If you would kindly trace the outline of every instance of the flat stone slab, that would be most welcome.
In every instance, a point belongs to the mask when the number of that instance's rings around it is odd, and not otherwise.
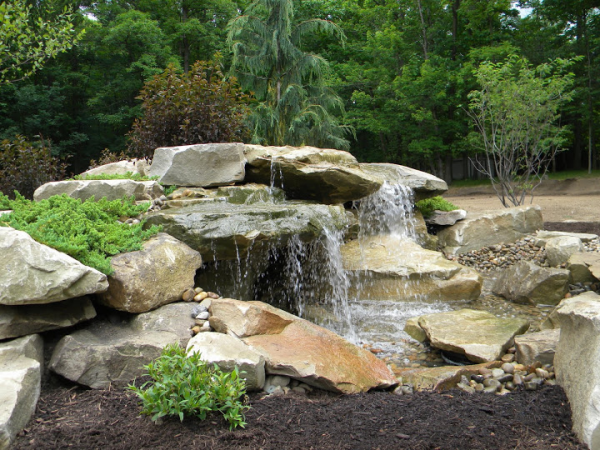
[[[476,299],[480,296],[482,281],[481,277],[477,272],[447,259],[439,252],[424,249],[412,240],[383,235],[351,241],[343,245],[341,249],[343,266],[350,280],[349,293],[351,298],[389,300],[411,300],[415,299],[442,300]]]
[[[244,145],[239,143],[214,143],[212,144],[200,144],[184,146],[159,148],[155,150],[152,164],[148,170],[149,176],[158,176],[161,183],[168,185],[208,187],[225,185],[243,181],[245,177]]]
[[[32,335],[6,342],[0,343],[0,450],[8,449],[13,439],[27,424],[35,411],[41,388],[41,376],[43,364],[43,341],[39,335]]]
[[[566,268],[568,269],[571,274],[572,282],[591,282],[600,280],[600,253],[596,252],[581,252],[572,254],[567,262]]]
[[[12,306],[0,305],[0,339],[12,338],[29,335],[45,331],[68,327],[84,321],[92,319],[96,316],[96,311],[89,297],[83,297],[42,305],[26,305]]]
[[[535,239],[534,244],[539,247],[544,247],[549,239],[560,237],[572,237],[580,239],[582,242],[587,243],[599,237],[595,234],[583,233],[573,233],[569,232],[553,231],[539,230],[535,235]]]
[[[467,309],[438,313],[420,316],[418,321],[419,325],[425,332],[431,345],[436,348],[464,355],[471,361],[478,363],[498,360],[512,344],[514,336],[526,332],[529,327],[529,322],[523,319],[506,319],[498,318],[489,312]]]
[[[426,223],[433,225],[446,226],[450,226],[461,220],[464,220],[467,216],[467,211],[460,209],[450,211],[439,211],[437,210],[433,211],[432,215],[426,219],[425,218]]]
[[[528,333],[515,337],[516,358],[519,363],[527,366],[539,362],[543,365],[548,364],[553,365],[554,356],[560,337],[560,329],[549,329],[533,333]]]
[[[145,159],[133,159],[131,160],[120,161],[102,165],[88,170],[80,174],[84,179],[88,176],[105,175],[124,175],[128,173],[138,174],[142,176],[146,176],[149,165]]]
[[[470,214],[463,220],[438,232],[438,243],[445,253],[451,255],[466,253],[472,250],[478,250],[487,246],[514,242],[543,228],[543,222],[541,208],[537,205],[532,206],[523,206],[490,211],[474,214]]]
[[[136,201],[150,201],[163,195],[164,191],[161,185],[155,181],[136,181],[128,179],[117,179],[115,180],[77,180],[50,182],[39,187],[34,193],[34,200],[38,201],[50,198],[52,196],[65,194],[71,197],[85,201],[93,196],[97,200],[104,198],[111,201],[133,196]]]
[[[360,168],[364,171],[391,184],[401,184],[412,189],[415,195],[415,201],[419,201],[423,199],[437,196],[442,194],[448,190],[448,186],[445,181],[431,174],[408,167],[400,165],[388,163],[361,163]]]
[[[27,233],[7,227],[0,227],[0,252],[3,262],[0,266],[0,305],[13,305],[45,304],[102,292],[108,288],[107,276],[92,268],[86,266],[68,255],[33,240]]]

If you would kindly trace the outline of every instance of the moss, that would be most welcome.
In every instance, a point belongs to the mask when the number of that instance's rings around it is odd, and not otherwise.
[[[38,242],[44,244],[69,255],[86,265],[94,268],[108,275],[112,273],[110,257],[120,253],[140,250],[144,241],[159,232],[159,227],[154,226],[143,231],[143,221],[133,226],[120,221],[124,219],[135,217],[147,210],[149,204],[135,205],[133,197],[120,200],[109,201],[104,198],[96,202],[93,197],[83,202],[69,197],[65,194],[37,202],[26,199],[17,193],[14,201],[0,193],[0,209],[10,209],[14,211],[0,220],[0,226],[9,226],[27,233]]]
[[[426,218],[430,217],[433,213],[433,211],[451,211],[455,210],[459,208],[450,202],[446,200],[440,196],[435,197],[426,199],[420,201],[416,203],[416,207],[420,210],[424,217]]]

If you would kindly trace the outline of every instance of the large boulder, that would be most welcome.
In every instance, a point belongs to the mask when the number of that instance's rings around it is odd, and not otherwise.
[[[572,283],[577,283],[594,282],[600,280],[600,253],[596,252],[579,252],[571,255],[568,260],[566,266],[570,273]]]
[[[555,267],[567,262],[570,256],[576,253],[584,251],[584,247],[582,242],[579,238],[571,236],[562,236],[556,237],[547,240],[545,248],[546,249],[547,261],[550,266]]]
[[[78,298],[66,300],[49,304],[37,305],[26,305],[12,306],[0,305],[0,340],[9,338],[13,338],[71,326],[83,321],[90,320],[96,316],[96,311],[89,297]]]
[[[124,197],[128,198],[133,196],[136,201],[150,201],[163,195],[164,191],[161,185],[155,181],[136,181],[129,179],[117,179],[113,180],[77,180],[50,182],[39,187],[34,193],[34,200],[37,201],[47,199],[53,196],[65,194],[70,197],[84,201],[92,197],[98,200],[105,198],[110,201],[122,199]]]
[[[211,332],[206,332],[198,334],[190,340],[186,349],[188,355],[192,353],[200,353],[202,360],[207,361],[210,365],[215,364],[222,370],[228,372],[232,372],[236,366],[239,370],[240,376],[245,380],[247,390],[260,390],[264,387],[265,381],[265,362],[264,357],[252,349],[239,339],[226,334]]]
[[[439,300],[472,300],[478,298],[481,292],[482,280],[480,275],[475,271],[448,260],[439,252],[424,249],[411,240],[382,235],[348,242],[341,249],[343,267],[349,277],[349,295],[353,298],[387,300],[412,300],[416,299]]]
[[[585,233],[576,233],[570,232],[552,231],[540,230],[535,234],[534,245],[541,247],[545,247],[548,241],[551,239],[563,237],[571,237],[580,239],[584,243],[588,243],[599,237],[595,234]]]
[[[592,291],[588,291],[573,297],[568,297],[562,300],[550,313],[546,319],[542,322],[540,326],[541,330],[549,330],[556,329],[560,328],[560,321],[558,313],[559,309],[565,304],[569,302],[574,299],[583,300],[589,301],[600,302],[600,295],[599,295]]]
[[[285,191],[288,198],[296,199],[311,200],[327,204],[337,204],[360,199],[377,191],[382,186],[382,180],[374,177],[361,170],[357,161],[350,153],[338,150],[303,147],[299,148],[289,147],[265,147],[254,145],[245,145],[245,152],[247,163],[247,171],[246,180],[269,185],[280,187]]]
[[[0,265],[0,305],[9,305],[45,304],[102,292],[108,288],[107,276],[92,268],[86,266],[69,256],[33,240],[27,233],[7,227],[0,227],[0,253],[4,262]]]
[[[8,449],[13,439],[28,423],[35,410],[41,388],[41,378],[43,363],[43,341],[39,335],[32,335],[0,344],[0,450]]]
[[[180,241],[164,233],[160,233],[143,243],[143,250],[116,255],[111,260],[111,266],[114,270],[113,274],[109,276],[109,289],[98,297],[103,304],[112,308],[133,313],[146,312],[166,304],[178,301],[185,290],[193,287],[196,270],[202,266],[202,259],[199,253]]]
[[[529,322],[523,319],[498,318],[489,312],[467,309],[431,314],[419,316],[418,323],[425,333],[432,347],[466,356],[471,361],[478,363],[498,360],[513,343],[514,336],[524,333],[529,327]]]
[[[291,238],[297,237],[306,242],[318,238],[325,228],[342,231],[349,223],[343,206],[335,206],[300,203],[286,203],[282,204],[262,203],[240,205],[223,202],[209,202],[180,208],[172,208],[147,215],[146,226],[159,225],[163,226],[163,231],[180,240],[199,252],[204,260],[236,260],[246,256],[250,248],[257,252],[262,245],[284,246]]]
[[[451,255],[461,254],[474,250],[478,250],[484,247],[497,244],[514,242],[543,228],[543,221],[540,206],[523,206],[474,214],[470,214],[463,220],[438,232],[438,243],[445,253]]]
[[[395,385],[397,381],[384,362],[378,359],[369,352],[355,346],[334,333],[262,302],[246,302],[230,299],[212,300],[210,324],[217,331],[240,337],[250,347],[265,358],[267,374],[288,376],[319,388],[336,392],[349,393],[363,392],[376,388],[386,388]]]
[[[117,320],[109,318],[94,321],[87,327],[64,337],[57,344],[49,364],[50,370],[74,382],[96,389],[106,389],[112,386],[123,387],[144,373],[143,366],[158,357],[166,345],[176,343],[185,346],[191,337],[190,328],[195,324],[191,314],[196,305],[194,302],[169,304],[151,312],[139,315],[131,320]]]
[[[149,176],[158,176],[161,183],[168,185],[209,187],[225,185],[243,181],[245,176],[244,159],[244,145],[239,143],[215,143],[211,144],[201,144],[173,147],[156,148],[152,163],[149,170]]]
[[[555,352],[560,336],[560,328],[549,329],[538,332],[525,334],[515,337],[516,359],[519,363],[527,366],[538,362],[543,365],[548,364],[552,365],[553,363]]]
[[[568,398],[572,413],[573,429],[577,436],[593,450],[600,449],[600,359],[599,355],[600,343],[600,302],[583,298],[575,297],[563,303],[557,312],[560,320],[561,332],[559,341],[554,358],[554,366],[558,383],[564,390]]]
[[[81,178],[85,179],[87,176],[108,175],[124,175],[128,173],[137,174],[141,176],[146,176],[149,165],[145,159],[133,159],[131,160],[127,160],[110,163],[95,167],[86,171],[81,174]]]
[[[447,183],[443,180],[428,173],[404,166],[395,164],[385,163],[363,163],[359,165],[363,171],[375,177],[392,184],[401,184],[412,189],[414,193],[416,201],[437,196],[442,194],[448,190]]]
[[[492,292],[516,303],[529,304],[533,304],[556,305],[562,300],[568,291],[569,271],[565,269],[549,268],[544,268],[528,261],[522,261],[504,270],[498,277],[492,289]]]

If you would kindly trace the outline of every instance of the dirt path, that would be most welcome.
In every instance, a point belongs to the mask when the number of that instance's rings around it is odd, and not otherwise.
[[[550,180],[543,183],[536,191],[533,202],[541,207],[544,222],[562,222],[566,221],[589,222],[600,222],[600,179],[584,179],[582,180],[566,180],[560,181]],[[490,186],[479,186],[481,187],[451,188],[443,197],[468,212],[478,212],[504,208]],[[528,199],[526,204],[530,204]]]

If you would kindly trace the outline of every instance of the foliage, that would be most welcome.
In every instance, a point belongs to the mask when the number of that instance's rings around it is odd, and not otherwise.
[[[323,57],[301,50],[302,40],[313,34],[325,33],[334,35],[342,41],[344,36],[340,28],[332,22],[320,19],[294,20],[294,2],[290,0],[254,0],[242,15],[232,20],[228,26],[228,41],[233,51],[232,72],[238,76],[243,87],[254,92],[259,102],[250,117],[251,126],[253,130],[253,142],[270,145],[313,145],[323,147],[348,148],[350,142],[344,137],[351,129],[340,124],[337,115],[344,115],[343,101],[327,84],[328,63]]]
[[[32,8],[25,0],[3,1],[0,5],[0,84],[13,82],[30,76],[42,67],[47,60],[71,48],[76,42],[82,38],[83,32],[76,33],[72,22],[73,18],[66,8],[58,15],[50,20],[40,17],[32,18]]]
[[[16,200],[10,200],[0,193],[0,205],[14,211],[7,216],[3,216],[0,225],[7,226],[26,232],[37,241],[69,255],[86,265],[94,268],[108,275],[112,273],[110,257],[120,253],[141,250],[143,241],[158,233],[159,228],[154,226],[143,231],[143,223],[129,225],[118,220],[124,218],[135,217],[147,210],[148,204],[135,205],[134,198],[110,201],[104,198],[96,202],[93,197],[83,202],[78,199],[70,198],[65,194],[36,202],[26,199],[16,192]]]
[[[90,160],[90,168],[95,168],[104,165],[117,162],[129,160],[131,159],[122,151],[118,154],[114,152],[112,152],[106,147],[101,153],[100,157],[98,161],[94,160]]]
[[[138,173],[127,172],[123,174],[107,174],[103,173],[99,174],[84,174],[76,175],[72,178],[75,180],[122,180],[127,179],[135,181],[149,181],[158,180],[159,176],[151,177],[144,176]]]
[[[429,198],[421,200],[415,205],[423,215],[426,218],[430,217],[434,211],[452,211],[460,208],[440,196]]]
[[[475,161],[478,170],[490,178],[497,195],[506,208],[509,202],[516,206],[523,204],[527,194],[533,195],[533,191],[543,178],[551,161],[564,143],[564,128],[556,124],[560,116],[559,107],[572,96],[571,86],[573,74],[564,72],[572,62],[560,59],[534,67],[525,59],[513,55],[501,63],[485,62],[474,72],[482,90],[470,92],[470,115],[479,134],[473,140],[484,152],[484,157]]]
[[[137,388],[134,384],[128,387],[139,396],[143,403],[142,414],[151,415],[153,421],[168,415],[178,416],[182,422],[186,414],[195,416],[201,420],[205,420],[209,412],[220,412],[230,425],[230,429],[245,426],[244,412],[249,409],[241,399],[245,393],[245,382],[239,375],[237,367],[230,373],[223,372],[215,364],[212,368],[207,362],[202,360],[199,353],[187,355],[185,350],[176,343],[165,347],[160,357],[144,367],[152,380]]]
[[[50,144],[41,139],[36,143],[29,142],[25,137],[17,135],[13,140],[6,139],[0,142],[0,192],[11,193],[15,190],[21,192],[26,198],[33,198],[34,191],[40,186],[48,182],[64,179],[67,165],[52,155]]]
[[[171,194],[180,187],[176,185],[172,185],[164,188],[164,194],[165,196],[169,196]]]
[[[216,142],[243,142],[247,134],[244,122],[248,110],[246,105],[249,97],[241,92],[234,77],[225,81],[218,60],[211,62],[196,62],[188,74],[181,74],[172,64],[163,72],[146,83],[139,98],[143,100],[142,109],[144,113],[143,117],[136,120],[130,133],[129,152],[135,156],[151,158],[155,149],[159,147]]]

